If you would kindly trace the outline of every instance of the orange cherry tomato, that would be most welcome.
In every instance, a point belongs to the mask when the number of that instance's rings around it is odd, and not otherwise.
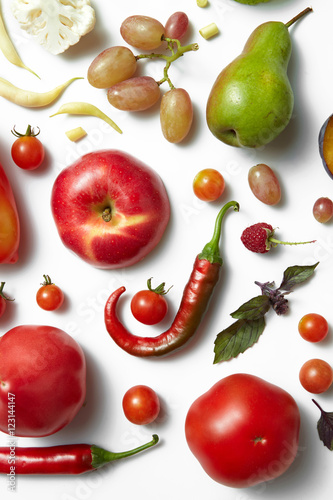
[[[300,370],[299,375],[300,382],[304,389],[311,393],[315,394],[319,394],[327,391],[331,385],[333,381],[333,370],[330,364],[325,361],[321,359],[311,359],[304,363]]]
[[[200,199],[208,202],[217,200],[221,196],[224,191],[225,187],[225,182],[223,177],[221,173],[216,170],[211,168],[207,168],[202,170],[198,172],[193,181],[193,190],[195,195]]]

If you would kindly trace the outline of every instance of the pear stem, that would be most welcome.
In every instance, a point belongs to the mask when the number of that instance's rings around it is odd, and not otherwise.
[[[308,13],[312,11],[313,11],[312,7],[308,7],[305,9],[293,18],[287,23],[284,25],[288,28],[302,17]]]

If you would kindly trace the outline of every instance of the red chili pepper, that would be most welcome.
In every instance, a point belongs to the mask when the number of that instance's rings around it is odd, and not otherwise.
[[[129,451],[116,453],[105,450],[94,445],[82,444],[74,444],[45,447],[0,447],[0,473],[8,474],[12,473],[19,474],[82,474],[99,468],[113,461],[121,459],[138,453],[157,444],[159,440],[158,435],[153,435],[152,440],[145,444]]]
[[[239,203],[232,201],[223,206],[218,215],[215,224],[214,233],[211,241],[207,243],[202,252],[196,258],[190,278],[184,290],[180,306],[173,322],[168,330],[155,337],[142,337],[131,334],[120,321],[116,313],[116,308],[119,298],[125,291],[125,287],[121,287],[112,293],[106,302],[105,311],[105,324],[108,332],[117,345],[130,354],[141,357],[156,356],[163,356],[183,346],[195,333],[206,310],[215,286],[218,281],[221,267],[223,262],[220,254],[219,247],[222,219],[228,208],[233,207],[235,211],[239,211]]]

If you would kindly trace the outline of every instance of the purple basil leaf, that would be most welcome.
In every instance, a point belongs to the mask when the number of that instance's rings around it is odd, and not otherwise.
[[[327,448],[331,451],[333,451],[333,412],[325,412],[313,398],[312,400],[320,410],[321,414],[320,418],[317,423],[317,427],[318,433],[320,439]]]
[[[255,320],[240,319],[235,322],[226,329],[220,332],[217,336],[215,340],[214,352],[215,352],[214,364],[234,358],[257,342],[265,327],[265,320],[263,316]]]
[[[241,319],[254,320],[264,316],[271,306],[269,298],[265,295],[261,295],[251,299],[238,308],[235,312],[231,313],[231,316],[235,319]]]
[[[286,291],[290,291],[294,286],[302,283],[312,276],[313,272],[319,263],[319,262],[311,266],[293,266],[286,269],[284,273],[282,282],[279,288]]]

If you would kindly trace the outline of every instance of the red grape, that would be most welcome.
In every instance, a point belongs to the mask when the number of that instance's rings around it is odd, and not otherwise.
[[[248,174],[248,180],[250,188],[255,197],[265,204],[270,205],[276,205],[280,201],[281,197],[281,191],[278,179],[272,169],[268,165],[264,164],[258,164],[258,165],[251,167]]]
[[[179,40],[184,37],[188,29],[189,24],[189,20],[187,15],[183,12],[176,12],[170,16],[165,25],[165,31],[164,33],[165,37]]]
[[[186,137],[190,130],[193,119],[193,108],[190,96],[185,89],[177,88],[173,88],[164,95],[161,102],[160,113],[160,121],[163,134],[168,141],[172,143],[179,143]]]
[[[318,199],[317,199],[313,207],[313,214],[316,220],[321,223],[325,223],[327,222],[332,218],[333,214],[333,204],[332,200],[326,197],[322,197]]]
[[[147,109],[155,104],[160,99],[160,88],[156,81],[153,78],[146,76],[134,77],[119,83],[108,89],[107,97],[111,105],[112,105],[118,109],[126,111],[141,111]]]
[[[89,67],[87,77],[90,84],[95,87],[105,89],[110,87],[115,84],[131,77],[135,73],[137,61],[131,50],[126,47],[120,46],[114,46],[107,49],[100,53],[93,61]]]
[[[141,50],[153,50],[159,47],[163,43],[162,37],[164,33],[164,26],[157,20],[148,16],[134,15],[125,19],[122,24],[120,30],[121,35],[128,44]]]

